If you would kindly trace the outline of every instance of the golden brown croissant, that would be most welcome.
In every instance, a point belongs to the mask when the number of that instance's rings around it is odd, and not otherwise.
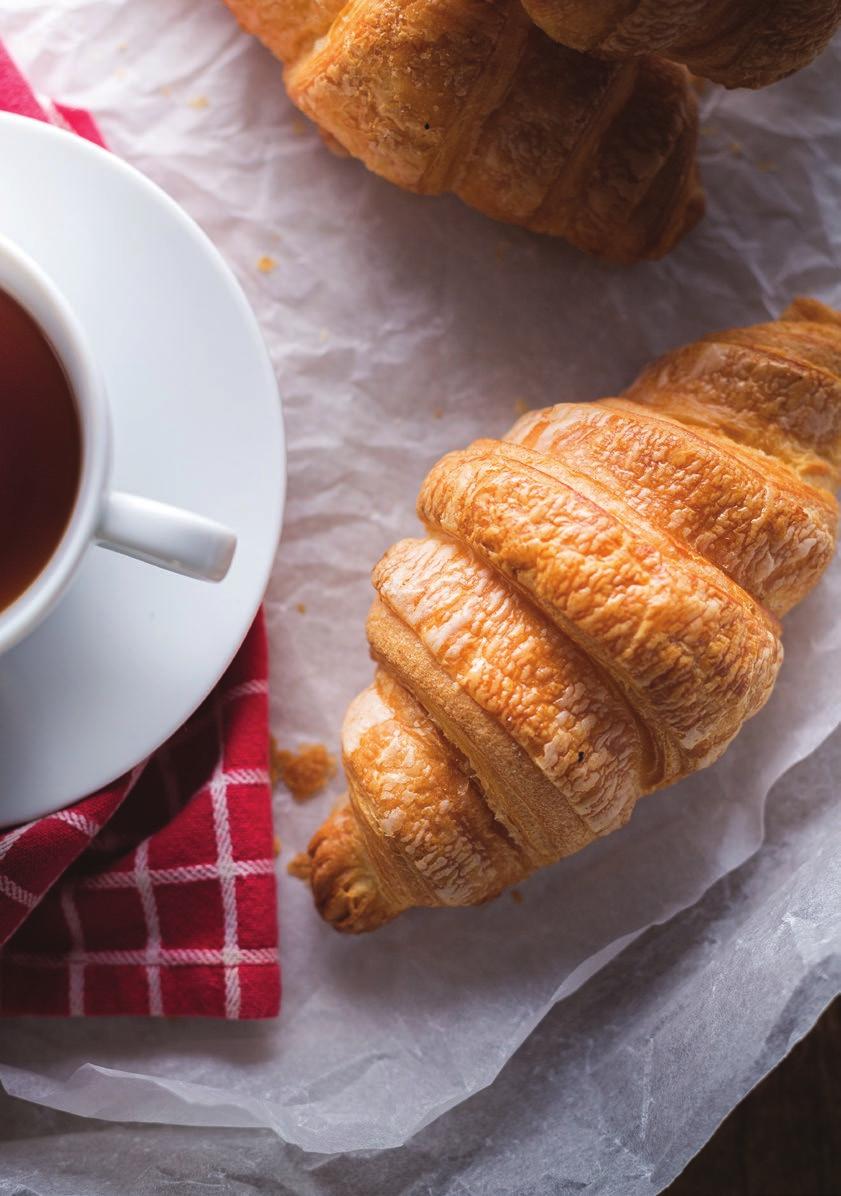
[[[703,203],[695,163],[698,113],[685,70],[650,56],[623,63],[609,63],[578,54],[551,41],[529,21],[517,0],[226,0],[242,24],[281,59],[290,99],[335,143],[363,161],[368,168],[407,189],[429,195],[451,191],[488,216],[563,237],[584,250],[617,261],[629,262],[666,253],[703,213]]]
[[[841,0],[719,0],[522,0],[529,15],[552,38],[579,51],[620,59],[643,53],[656,53],[687,66],[694,73],[730,87],[762,87],[788,76],[811,62],[824,48],[841,22]]]
[[[342,738],[350,799],[318,830],[309,847],[309,876],[319,911],[341,931],[371,930],[408,907],[474,904],[626,823],[638,798],[712,762],[769,696],[782,658],[778,619],[813,587],[833,554],[838,507],[832,493],[841,471],[841,316],[811,300],[798,300],[779,321],[715,335],[670,354],[644,371],[622,398],[559,405],[524,416],[503,441],[481,440],[440,460],[422,486],[418,510],[430,534],[394,545],[374,570],[375,599],[366,630],[379,667],[375,680],[349,707]]]

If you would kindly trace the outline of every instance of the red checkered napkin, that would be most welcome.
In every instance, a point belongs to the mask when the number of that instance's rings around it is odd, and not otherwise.
[[[0,835],[0,1015],[202,1015],[235,1018],[270,1017],[279,1012],[280,978],[277,949],[276,889],[268,760],[267,652],[261,613],[225,676],[200,709],[156,754],[109,788],[52,815]],[[101,136],[89,114],[37,98],[0,45],[0,108],[59,124],[102,144]]]

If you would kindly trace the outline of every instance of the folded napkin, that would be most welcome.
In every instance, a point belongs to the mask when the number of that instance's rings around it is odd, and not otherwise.
[[[54,814],[0,835],[0,1015],[205,1015],[237,1019],[275,1016],[279,1009],[280,979],[277,949],[276,887],[268,761],[268,695],[266,638],[261,612],[232,665],[206,702],[171,739],[148,760],[104,790]],[[88,113],[36,97],[0,44],[0,108],[60,125],[103,145],[95,123]]]

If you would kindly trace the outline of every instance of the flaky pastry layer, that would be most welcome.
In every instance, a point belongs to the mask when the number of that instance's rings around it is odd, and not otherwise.
[[[703,201],[696,170],[697,115],[695,97],[684,68],[651,56],[617,64],[583,55],[553,41],[531,22],[518,0],[241,0],[226,0],[245,29],[255,34],[285,64],[284,78],[291,100],[320,127],[329,144],[359,158],[370,170],[407,189],[424,194],[451,192],[490,217],[565,238],[587,252],[624,263],[663,255],[702,216]]]
[[[377,597],[368,619],[368,638],[379,669],[374,684],[351,704],[342,733],[350,800],[317,833],[310,846],[310,877],[318,908],[341,931],[371,930],[410,906],[472,905],[625,824],[640,796],[711,763],[768,698],[783,657],[778,619],[817,583],[834,550],[838,510],[833,494],[841,465],[841,316],[810,300],[800,300],[778,321],[712,336],[650,365],[622,397],[529,412],[502,441],[483,440],[443,458],[426,477],[417,505],[428,535],[393,545],[373,571]]]
[[[554,39],[578,50],[617,59],[643,53],[656,53],[688,66],[693,73],[731,87],[761,87],[779,80],[809,64],[824,48],[841,22],[841,0],[687,0],[522,0],[532,19]]]

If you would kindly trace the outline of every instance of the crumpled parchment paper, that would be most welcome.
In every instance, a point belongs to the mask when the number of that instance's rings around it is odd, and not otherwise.
[[[841,731],[775,786],[768,803],[766,839],[761,850],[681,915],[643,935],[568,999],[555,1006],[490,1086],[441,1117],[397,1150],[328,1156],[301,1152],[266,1130],[147,1125],[82,1118],[0,1096],[0,1196],[123,1196],[129,1174],[134,1196],[159,1196],[161,1192],[335,1196],[360,1193],[394,1196],[557,1196],[583,1191],[600,1196],[651,1196],[670,1183],[727,1112],[812,1024],[822,1007],[841,987],[841,873],[836,862],[841,820],[836,784],[841,762]]]
[[[705,90],[701,159],[710,204],[704,224],[667,260],[629,270],[600,265],[564,246],[486,221],[451,198],[420,199],[392,188],[352,161],[333,158],[283,96],[278,67],[213,0],[154,0],[141,6],[112,0],[5,0],[4,36],[39,89],[93,110],[113,148],[164,186],[203,226],[238,273],[255,307],[277,367],[289,435],[289,497],[283,542],[267,599],[273,670],[273,731],[283,747],[316,739],[336,749],[344,706],[371,675],[363,633],[371,565],[391,540],[415,532],[414,499],[422,476],[441,452],[507,429],[522,407],[615,393],[656,353],[714,329],[773,317],[800,291],[841,305],[841,44],[800,76],[756,95]],[[324,1154],[395,1147],[489,1084],[554,1004],[553,1026],[569,1011],[569,1031],[558,1044],[544,1027],[525,1050],[532,1068],[505,1072],[521,1079],[508,1104],[544,1096],[544,1144],[566,1142],[570,1182],[600,1174],[600,1191],[650,1191],[679,1155],[690,1151],[786,1047],[769,1035],[817,1010],[811,978],[839,949],[826,932],[832,843],[817,834],[833,825],[832,778],[793,789],[800,838],[760,854],[771,875],[761,901],[727,889],[717,934],[704,954],[669,941],[669,926],[645,937],[667,945],[655,962],[635,943],[630,974],[618,953],[646,931],[686,909],[761,846],[765,799],[775,780],[819,746],[841,722],[841,561],[786,625],[786,663],[772,700],[715,768],[642,803],[626,829],[522,885],[522,904],[507,896],[480,910],[411,913],[373,936],[347,940],[318,922],[306,888],[280,872],[284,1007],[277,1024],[23,1021],[0,1032],[0,1079],[9,1092],[52,1107],[95,1117],[209,1126],[264,1126],[304,1150]],[[301,848],[340,791],[338,778],[331,793],[303,807],[277,798],[284,862]],[[622,967],[627,980],[580,1034],[581,997]],[[498,1104],[494,1134],[525,1133],[523,1118]],[[749,983],[749,999],[732,1000],[739,982]],[[625,1186],[610,1186],[619,1162]],[[781,934],[794,948],[775,955]]]

